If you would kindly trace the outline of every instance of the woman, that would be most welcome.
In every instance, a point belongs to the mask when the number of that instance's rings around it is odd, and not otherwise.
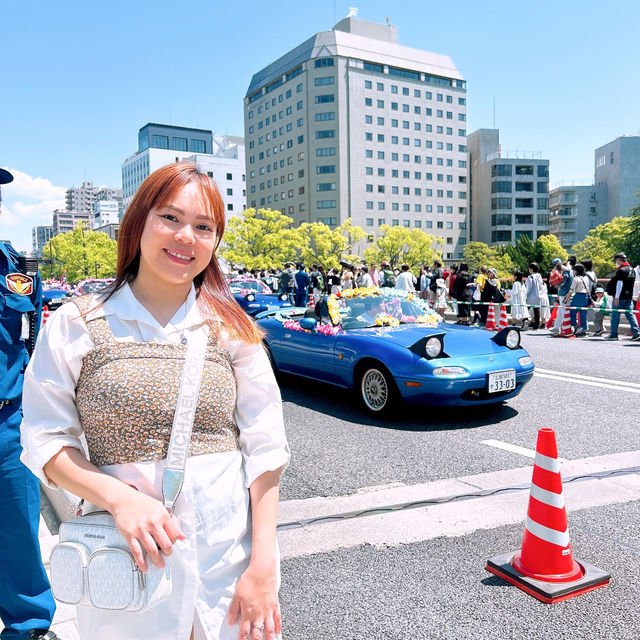
[[[531,262],[528,267],[529,275],[527,278],[525,287],[526,295],[526,304],[532,307],[534,320],[531,329],[537,331],[540,327],[540,308],[543,302],[544,288],[544,284],[541,276],[539,272],[539,265],[535,262]]]
[[[458,319],[456,324],[469,325],[469,304],[472,300],[472,293],[470,285],[471,281],[471,277],[468,271],[468,265],[461,262],[454,284],[452,297],[458,301]]]
[[[484,303],[480,311],[482,319],[480,324],[486,325],[489,307],[489,304],[493,304],[495,302],[495,298],[500,286],[499,280],[497,278],[497,271],[491,268],[486,271],[486,275],[481,290],[480,301]],[[495,305],[494,307],[494,317],[495,315]],[[480,279],[480,274],[477,279],[480,280]]]
[[[341,280],[337,268],[332,268],[329,272],[327,280],[328,292],[330,294],[335,294],[341,292]]]
[[[511,313],[511,318],[514,323],[521,321],[522,329],[525,329],[529,317],[529,313],[526,304],[526,291],[523,282],[524,274],[517,269],[514,272],[514,280],[510,295]]]
[[[224,231],[224,205],[214,182],[193,165],[178,162],[155,171],[142,183],[123,219],[120,230],[116,279],[103,296],[81,298],[60,308],[48,321],[26,375],[23,431],[23,461],[43,482],[64,488],[112,514],[140,569],[146,572],[149,561],[160,567],[170,564],[173,586],[171,599],[146,611],[131,613],[78,607],[78,622],[82,639],[231,640],[250,633],[250,638],[274,638],[281,628],[277,595],[278,557],[275,533],[279,477],[289,460],[279,391],[261,341],[261,332],[236,303],[226,286],[215,255]],[[163,507],[160,484],[188,342],[207,349],[184,484],[173,515]],[[85,434],[90,458],[85,457],[80,437]]]
[[[584,265],[581,263],[577,263],[574,268],[574,277],[571,284],[569,292],[565,297],[564,302],[571,305],[570,313],[571,323],[574,330],[574,335],[578,336],[582,336],[586,335],[587,329],[587,308],[590,298],[591,284],[589,279],[586,274]],[[575,307],[582,307],[579,311]],[[578,312],[579,314],[579,327],[578,324]]]

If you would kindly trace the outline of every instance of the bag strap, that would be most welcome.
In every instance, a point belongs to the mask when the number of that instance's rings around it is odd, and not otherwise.
[[[169,444],[162,483],[163,503],[171,513],[183,486],[186,465],[189,449],[193,424],[199,393],[206,351],[206,347],[201,344],[197,337],[193,336],[188,345],[181,384]]]

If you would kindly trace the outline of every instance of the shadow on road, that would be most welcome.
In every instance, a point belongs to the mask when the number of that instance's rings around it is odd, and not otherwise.
[[[385,429],[407,431],[440,431],[475,428],[498,423],[514,418],[519,413],[506,403],[457,408],[445,407],[417,407],[400,404],[390,417],[385,419],[373,417],[361,409],[354,393],[331,385],[286,374],[278,373],[278,379],[283,401],[307,408],[343,421]]]

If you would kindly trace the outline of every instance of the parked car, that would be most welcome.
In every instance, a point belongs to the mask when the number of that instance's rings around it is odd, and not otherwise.
[[[69,290],[66,288],[52,288],[43,290],[42,296],[43,302],[43,306],[47,306],[49,311],[53,311],[63,304],[68,298],[70,294]]]
[[[273,293],[270,287],[261,281],[254,279],[245,278],[241,279],[232,280],[228,283],[231,291],[235,299],[240,305],[249,315],[254,316],[260,313],[273,309],[287,308],[292,306],[286,294],[277,294]]]
[[[425,302],[406,292],[388,288],[330,295],[322,307],[322,318],[319,322],[313,311],[303,309],[273,310],[260,314],[258,323],[266,331],[265,346],[275,370],[318,380],[355,391],[365,409],[373,415],[385,414],[398,401],[416,405],[441,406],[469,406],[502,402],[517,395],[533,375],[534,365],[528,352],[520,345],[520,331],[512,326],[496,333],[470,327],[443,323]]]

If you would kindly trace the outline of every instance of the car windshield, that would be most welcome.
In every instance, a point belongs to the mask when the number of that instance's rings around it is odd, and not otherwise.
[[[431,312],[423,301],[415,299],[408,299],[404,295],[373,295],[362,297],[345,298],[341,297],[336,299],[338,311],[343,329],[350,329],[389,325],[422,323],[425,319],[425,315],[431,316]]]
[[[268,294],[272,293],[271,289],[265,284],[261,282],[254,280],[235,280],[229,282],[229,286],[232,291],[236,291],[245,290],[250,291],[255,293]]]

